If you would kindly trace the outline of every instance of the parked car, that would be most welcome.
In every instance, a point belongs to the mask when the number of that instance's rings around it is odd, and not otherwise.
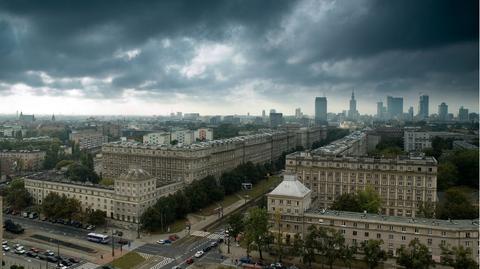
[[[203,256],[204,255],[204,251],[197,251],[194,256],[197,258],[199,258]]]
[[[2,245],[7,245],[8,243],[8,241],[7,240],[3,240],[2,243]]]
[[[191,258],[188,258],[185,262],[187,264],[191,264],[195,261]]]
[[[242,263],[244,263],[251,264],[252,262],[252,260],[248,257],[242,257],[238,260]]]
[[[28,251],[27,253],[26,251],[26,255],[29,257],[33,257],[35,258],[39,255],[38,254],[32,251]]]
[[[211,246],[207,246],[203,248],[203,252],[207,252],[211,250]]]
[[[8,252],[10,249],[10,247],[6,245],[3,245],[2,247],[3,251]]]
[[[29,212],[23,212],[22,215],[24,218],[28,218],[29,214]]]
[[[211,243],[210,246],[213,247],[217,247],[218,245],[219,244],[215,241]]]
[[[73,263],[79,263],[80,261],[80,260],[74,257],[70,257],[68,260]]]
[[[158,244],[165,244],[165,240],[161,239],[155,242]]]
[[[34,212],[32,212],[29,214],[29,218],[31,219],[35,219],[38,218],[38,213]]]
[[[179,266],[175,266],[171,269],[183,269]]]
[[[52,256],[47,256],[47,258],[46,258],[48,262],[55,263],[59,262],[58,261],[58,259]]]
[[[29,249],[31,250],[30,251],[37,253],[39,253],[39,249],[33,247]]]
[[[46,250],[45,253],[46,256],[53,256],[56,254],[51,250]]]
[[[95,226],[93,225],[87,225],[86,228],[88,230],[94,230],[95,228]]]
[[[22,255],[26,253],[26,251],[25,250],[21,248],[16,248],[14,252],[17,254]]]
[[[42,254],[38,254],[37,258],[41,260],[46,260],[47,258],[47,256]]]
[[[175,241],[180,238],[179,237],[177,234],[172,234],[174,235],[170,235],[168,239],[172,241]]]
[[[170,244],[173,242],[171,241],[172,240],[166,239],[164,240],[165,244]]]

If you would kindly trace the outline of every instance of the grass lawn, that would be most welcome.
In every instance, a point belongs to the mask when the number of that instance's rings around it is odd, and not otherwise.
[[[231,195],[225,196],[225,198],[221,201],[217,203],[211,204],[211,205],[207,207],[202,209],[203,210],[196,212],[200,215],[204,216],[208,216],[218,213],[214,210],[220,205],[225,208],[231,205],[239,200],[238,194],[233,194]]]
[[[252,189],[248,191],[242,191],[238,193],[243,197],[246,195],[250,196],[247,198],[252,199],[256,198],[267,192],[270,188],[274,188],[275,187],[281,182],[281,178],[278,176],[270,176],[269,178],[265,180],[261,180],[261,181],[254,185]]]
[[[251,190],[247,191],[243,190],[231,195],[227,196],[222,201],[213,204],[195,213],[204,216],[209,216],[217,213],[215,210],[220,205],[223,207],[227,207],[241,199],[239,197],[245,198],[245,195],[248,195],[248,199],[253,199],[258,197],[262,195],[266,192],[271,188],[276,186],[280,183],[281,179],[279,176],[272,176],[265,180],[262,180],[253,186]]]
[[[175,220],[175,222],[169,225],[170,229],[170,231],[164,230],[166,231],[157,230],[151,233],[153,234],[157,234],[172,233],[176,233],[181,231],[186,228],[185,222],[186,224],[186,219],[177,219],[179,220]]]
[[[116,268],[123,269],[129,269],[133,268],[137,266],[145,261],[145,259],[137,253],[132,251],[119,258],[114,260],[114,261],[110,264]]]

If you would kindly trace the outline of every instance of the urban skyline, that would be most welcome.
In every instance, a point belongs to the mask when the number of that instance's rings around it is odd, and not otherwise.
[[[358,111],[362,114],[376,114],[375,103],[389,96],[404,96],[404,108],[412,106],[417,111],[419,93],[430,95],[430,111],[436,111],[437,105],[445,101],[453,112],[462,105],[478,113],[478,30],[476,1],[462,1],[452,10],[448,1],[432,5],[424,1],[409,5],[401,2],[389,5],[367,0],[355,3],[348,1],[337,2],[306,0],[301,1],[254,1],[242,4],[210,3],[202,5],[179,4],[172,9],[154,1],[137,4],[100,5],[78,2],[71,6],[38,4],[24,5],[15,2],[1,1],[0,10],[4,15],[0,21],[0,97],[0,113],[22,110],[38,114],[164,115],[174,111],[197,112],[203,114],[245,114],[272,108],[287,115],[299,107],[307,114],[314,115],[313,98],[325,95],[329,100],[329,112],[347,111],[351,90],[355,88]],[[165,27],[145,27],[149,23]],[[175,18],[188,18],[174,24]],[[213,10],[208,16],[201,15]],[[385,14],[380,17],[371,14]]]

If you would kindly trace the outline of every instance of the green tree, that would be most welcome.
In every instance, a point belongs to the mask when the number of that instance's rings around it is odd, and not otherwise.
[[[356,244],[350,246],[345,244],[342,249],[341,252],[341,258],[340,258],[346,266],[350,269],[352,265],[354,260],[355,260],[355,256],[357,252],[357,248]]]
[[[308,231],[305,237],[303,255],[302,257],[303,263],[308,265],[308,268],[312,268],[312,262],[313,264],[316,260],[316,252],[318,245],[318,239],[319,233],[317,228],[313,225],[309,226]]]
[[[435,203],[426,201],[422,203],[421,203],[419,207],[417,215],[418,217],[429,218],[434,218],[436,212]]]
[[[244,222],[243,215],[240,213],[234,213],[228,217],[228,219],[227,223],[229,227],[229,235],[233,237],[236,240],[237,235],[243,231],[244,229]]]
[[[446,191],[444,199],[439,205],[437,209],[437,214],[438,218],[443,219],[473,219],[478,218],[478,208],[474,206],[470,200],[465,192],[457,188],[451,188]]]
[[[304,242],[299,234],[295,234],[293,240],[292,245],[291,245],[289,254],[296,257],[298,256],[302,256],[304,252],[303,248],[304,244]]]
[[[370,240],[362,242],[361,247],[364,253],[364,255],[363,259],[366,263],[367,264],[369,269],[373,269],[377,267],[381,261],[385,261],[387,258],[387,254],[383,249],[382,251],[381,245],[383,244],[383,240],[374,240],[370,239]]]
[[[264,248],[265,242],[268,236],[268,215],[266,209],[257,208],[253,208],[248,211],[248,216],[245,222],[245,237],[248,238],[248,241],[257,246],[258,252],[259,250],[260,259],[263,259],[262,250]]]
[[[444,265],[453,267],[455,269],[477,269],[479,266],[472,256],[472,248],[465,248],[461,245],[457,247],[456,245],[452,247],[442,244],[440,245],[441,251],[441,264]]]
[[[55,166],[55,169],[59,170],[64,167],[67,166],[68,166],[74,163],[74,161],[70,160],[63,160],[59,161]]]
[[[332,269],[334,264],[336,260],[341,259],[342,255],[342,251],[344,248],[345,243],[345,239],[341,231],[329,228],[321,227],[318,231],[318,236],[317,251],[323,258],[326,262],[330,269]]]
[[[91,169],[81,164],[74,163],[69,166],[68,169],[65,174],[67,178],[68,178],[73,181],[77,181],[86,182],[86,181],[94,183],[98,183],[100,180],[99,176]]]
[[[330,209],[342,211],[358,212],[362,212],[363,210],[360,204],[358,199],[358,195],[354,193],[346,193],[336,197]]]
[[[103,225],[106,223],[106,212],[101,210],[91,210],[87,215],[87,222],[93,225],[98,225],[96,226]]]
[[[33,200],[31,195],[30,194],[25,188],[24,183],[24,181],[20,179],[16,179],[11,182],[6,190],[6,200],[9,205],[15,210],[22,210],[27,207],[31,205]]]
[[[418,239],[414,239],[409,243],[408,247],[403,246],[397,250],[397,264],[405,267],[409,269],[427,269],[432,266],[435,266],[435,263],[432,258],[427,246],[421,244]]]
[[[438,178],[437,182],[439,191],[440,190],[444,190],[448,189],[448,188],[456,185],[459,177],[459,174],[457,168],[455,164],[449,161],[445,161],[438,164]]]
[[[380,196],[376,190],[372,187],[368,185],[365,189],[358,192],[358,200],[362,210],[366,210],[369,213],[378,213],[382,204],[382,201]]]

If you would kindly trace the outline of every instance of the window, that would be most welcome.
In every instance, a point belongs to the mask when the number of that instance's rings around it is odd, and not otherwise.
[[[381,234],[379,233],[377,233],[377,239],[380,239],[381,238]]]
[[[427,238],[427,243],[428,245],[432,245],[432,240],[430,237],[428,240]]]
[[[357,227],[357,223],[355,221],[353,224],[353,227]]]
[[[446,231],[442,231],[441,234],[442,236],[446,236]]]
[[[465,234],[466,238],[470,238],[470,232],[466,232],[466,236]]]
[[[357,231],[353,231],[352,235],[353,234],[355,237],[357,235]]]
[[[365,237],[369,237],[369,232],[365,232]]]
[[[415,233],[418,234],[419,233],[419,229],[417,228],[415,228]]]
[[[402,232],[406,232],[406,227],[402,227],[401,230]]]
[[[407,240],[406,239],[406,236],[402,236],[401,239],[403,241]]]
[[[394,239],[394,235],[393,234],[389,234],[389,239],[393,240]]]

